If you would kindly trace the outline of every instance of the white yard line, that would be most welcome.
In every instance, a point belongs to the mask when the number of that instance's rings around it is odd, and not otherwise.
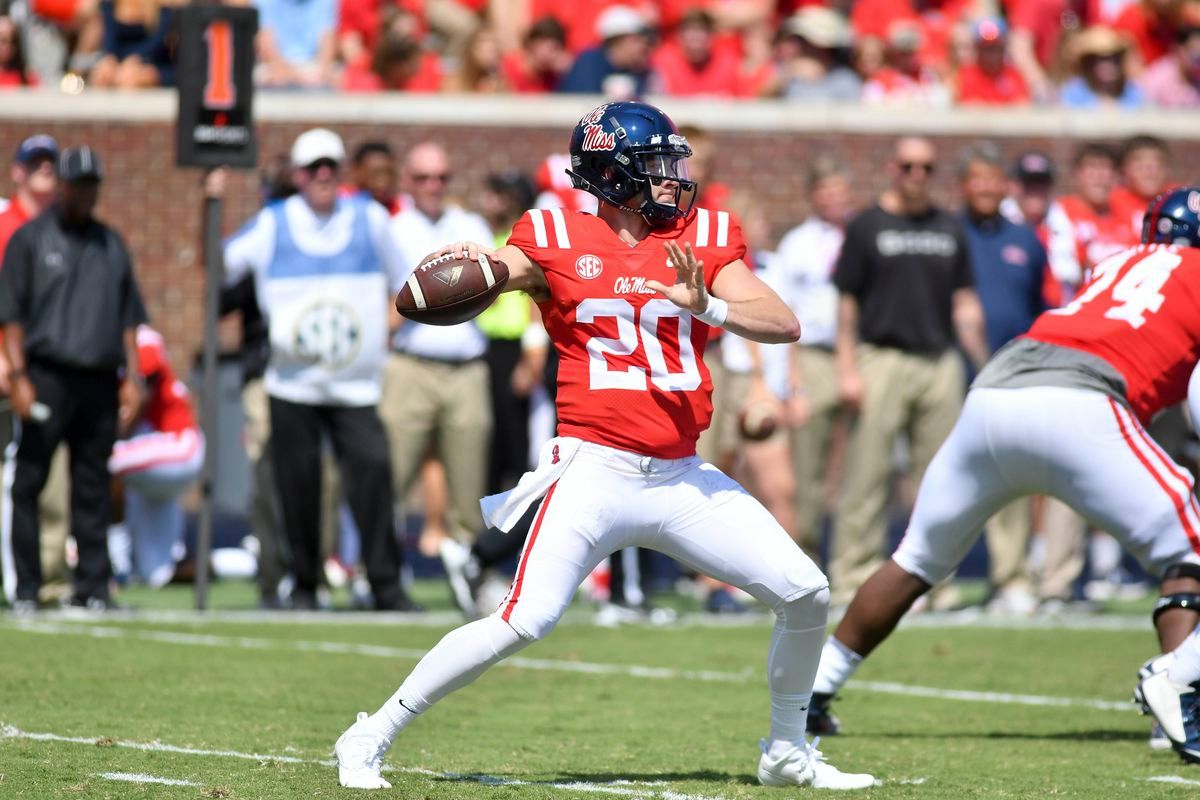
[[[719,796],[682,794],[665,788],[656,788],[661,784],[626,781],[595,783],[581,781],[561,782],[525,781],[478,774],[447,773],[418,768],[384,766],[384,772],[410,774],[443,780],[469,782],[487,786],[537,786],[586,793],[617,795],[643,800],[725,800]],[[87,745],[93,747],[103,742],[103,746],[150,752],[162,752],[201,757],[230,758],[250,761],[313,765],[332,768],[336,762],[330,759],[314,759],[272,754],[252,753],[228,750],[185,747],[158,742],[139,742],[93,737],[66,736],[52,733],[23,731],[13,726],[0,723],[0,739],[14,739]],[[112,780],[194,786],[201,784],[134,773],[104,773],[99,776]]]
[[[97,776],[112,781],[120,781],[144,784],[158,784],[172,786],[201,786],[202,784],[186,780],[167,778],[138,773],[113,772],[98,773]]]
[[[134,639],[192,646],[287,650],[358,655],[397,659],[418,660],[426,653],[422,650],[328,641],[301,641],[95,626],[60,624],[13,618],[6,627],[11,630],[40,634],[65,634],[101,638]],[[1133,711],[1137,709],[1131,702],[949,689],[887,682],[851,680],[846,688],[878,693],[922,697],[944,700],[1050,707],[1079,707],[1109,711]],[[510,668],[603,675],[615,675],[660,680],[694,680],[708,682],[745,684],[759,680],[757,671],[749,669],[738,672],[684,670],[647,666],[518,657],[508,658],[499,664]]]
[[[1191,786],[1200,786],[1200,780],[1193,780],[1187,779],[1177,776],[1156,776],[1144,779],[1149,782],[1153,782]]]

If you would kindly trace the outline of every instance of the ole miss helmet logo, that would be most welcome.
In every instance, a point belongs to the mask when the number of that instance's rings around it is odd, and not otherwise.
[[[601,259],[595,255],[587,254],[578,258],[575,265],[576,272],[581,277],[588,280],[594,279],[600,275],[603,267]]]
[[[613,151],[616,146],[616,134],[611,132],[606,133],[599,124],[591,124],[586,126],[581,147],[582,151]]]

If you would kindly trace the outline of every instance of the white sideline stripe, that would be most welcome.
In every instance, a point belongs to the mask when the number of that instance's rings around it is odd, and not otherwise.
[[[1144,779],[1149,782],[1153,782],[1194,786],[1200,786],[1200,781],[1187,779],[1177,776],[1156,776]]]
[[[353,614],[324,611],[293,611],[227,610],[213,611],[137,609],[105,612],[103,619],[108,622],[160,624],[184,624],[200,626],[210,624],[244,624],[282,626],[336,625],[340,627],[443,627],[450,629],[462,624],[462,613],[449,611],[403,612],[375,612],[368,614]],[[1151,630],[1149,614],[1068,612],[1042,616],[997,615],[973,607],[947,612],[929,612],[906,616],[901,622],[902,629],[953,629],[966,628],[1000,630],[1069,630],[1119,632]],[[774,624],[774,615],[756,609],[744,614],[718,616],[702,613],[683,614],[671,629],[768,627]],[[97,616],[70,609],[40,611],[36,617],[42,620],[94,623]],[[593,613],[579,606],[568,610],[559,626],[593,627]],[[648,625],[639,622],[628,627],[644,630]],[[831,628],[841,617],[832,614],[829,621]]]
[[[571,791],[628,796],[648,800],[725,800],[719,796],[681,794],[667,789],[626,789],[617,785],[640,785],[629,781],[617,781],[610,783],[524,781],[479,774],[448,773],[419,768],[392,767],[385,764],[383,771],[418,775],[449,780],[471,782],[489,786],[540,786]],[[149,752],[161,752],[202,757],[219,757],[261,762],[274,762],[332,767],[337,763],[331,759],[308,759],[281,755],[183,747],[155,741],[147,743],[124,740],[107,741],[106,746]],[[96,746],[102,737],[65,736],[51,733],[25,731],[0,722],[0,739],[6,738]],[[187,782],[177,782],[134,773],[104,773],[102,777],[118,780],[133,780],[138,782],[171,783],[171,785],[201,785]]]
[[[176,632],[46,623],[22,620],[5,626],[9,629],[27,633],[80,635],[96,638],[121,638],[210,647],[225,646],[246,649],[271,649],[363,655],[376,657],[420,660],[427,651],[423,650],[327,641],[298,641]],[[961,701],[1051,707],[1080,707],[1109,711],[1135,711],[1134,703],[1085,698],[1073,698],[949,689],[886,682],[850,680],[846,688],[878,693]],[[524,669],[603,675],[614,675],[663,680],[694,680],[709,682],[744,684],[758,679],[758,672],[748,669],[738,672],[683,670],[661,667],[529,658],[517,656],[501,661],[497,666]]]
[[[167,778],[138,773],[108,772],[96,774],[99,777],[113,781],[121,781],[145,784],[157,784],[175,786],[201,786],[202,784],[187,780]]]

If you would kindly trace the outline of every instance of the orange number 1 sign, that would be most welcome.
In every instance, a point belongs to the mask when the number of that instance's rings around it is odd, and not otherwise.
[[[236,105],[236,91],[233,78],[233,32],[231,23],[226,20],[213,20],[208,24],[205,33],[208,51],[208,61],[207,78],[204,91],[204,106],[210,109],[230,109]]]

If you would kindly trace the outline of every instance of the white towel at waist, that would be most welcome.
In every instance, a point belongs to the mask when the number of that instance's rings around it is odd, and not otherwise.
[[[533,503],[541,499],[561,476],[583,443],[579,438],[557,437],[548,441],[541,449],[537,468],[533,471],[525,473],[514,488],[506,492],[481,498],[480,504],[485,523],[508,533]]]

